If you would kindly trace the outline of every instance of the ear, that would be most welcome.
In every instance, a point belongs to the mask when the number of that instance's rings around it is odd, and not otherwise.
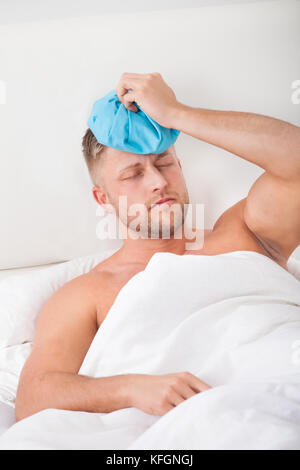
[[[179,158],[177,157],[176,157],[180,167],[182,170],[181,162]]]
[[[93,196],[96,202],[101,205],[104,203],[106,202],[104,201],[103,200],[103,193],[100,187],[96,186],[95,185],[92,189]],[[105,195],[104,196],[105,198]]]
[[[97,186],[94,186],[92,189],[93,196],[95,200],[99,205],[103,206],[104,211],[108,213],[114,212],[113,211],[110,206],[107,195],[106,194],[101,187]]]

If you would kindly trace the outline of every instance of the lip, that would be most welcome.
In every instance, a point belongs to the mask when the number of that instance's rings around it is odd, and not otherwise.
[[[166,203],[171,202],[175,200],[174,198],[166,197],[167,198],[163,198],[156,202],[157,203],[152,204],[151,209],[157,205],[160,205]]]

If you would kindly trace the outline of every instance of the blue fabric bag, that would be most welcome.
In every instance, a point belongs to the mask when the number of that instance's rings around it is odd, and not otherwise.
[[[91,113],[88,119],[87,124],[99,143],[114,148],[128,152],[139,154],[158,154],[163,152],[168,148],[175,143],[180,131],[163,127],[144,113],[137,103],[133,103],[139,108],[137,112],[129,111],[119,100],[116,91],[113,89],[103,97],[94,102]]]

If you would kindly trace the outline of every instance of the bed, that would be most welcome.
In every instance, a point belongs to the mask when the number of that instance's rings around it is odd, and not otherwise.
[[[90,270],[93,266],[112,254],[117,249],[112,249],[97,254],[79,258],[66,262],[18,269],[4,270],[0,271],[0,291],[2,314],[0,318],[0,327],[2,322],[0,341],[0,433],[4,432],[15,423],[14,404],[19,373],[25,361],[29,354],[33,338],[34,322],[43,301],[53,293],[58,287],[72,278]],[[289,272],[300,281],[300,261],[291,256],[288,263]],[[266,257],[258,254],[258,259]],[[7,305],[7,309],[3,309],[3,305]],[[10,328],[5,327],[9,322]]]
[[[205,419],[210,425],[216,446],[227,448],[234,445],[258,447],[265,448],[269,445],[290,448],[296,445],[289,436],[297,436],[297,403],[294,398],[299,386],[299,374],[295,374],[297,364],[291,364],[292,344],[296,345],[300,330],[300,261],[290,257],[287,272],[267,257],[255,252],[242,251],[212,256],[181,256],[170,253],[157,253],[152,257],[145,270],[134,276],[121,290],[108,317],[94,339],[78,373],[95,377],[138,372],[151,374],[188,369],[216,388],[201,401],[194,398],[183,403],[159,420],[132,407],[107,414],[74,412],[59,410],[45,410],[15,425],[14,406],[18,377],[32,346],[35,319],[44,300],[62,284],[74,277],[88,271],[95,265],[116,251],[107,249],[104,253],[74,259],[68,262],[1,273],[0,288],[1,308],[0,327],[0,432],[5,439],[0,438],[0,448],[48,449],[55,448],[141,449],[148,448],[181,449],[198,448],[197,435],[205,449],[212,445],[205,430],[197,420],[197,430],[192,434],[186,420],[198,413],[203,416],[211,410]],[[214,434],[220,427],[217,421],[219,411],[230,424],[232,433],[231,440],[224,442],[224,436]],[[245,419],[253,429],[247,437],[241,438],[240,422]],[[165,318],[160,324],[159,335],[167,328],[159,343],[153,340],[152,331],[158,332],[156,323],[163,314]],[[262,425],[268,430],[266,440],[257,444],[256,435]],[[195,310],[180,320],[191,300]],[[182,434],[168,433],[180,421]],[[182,275],[186,282],[185,296],[181,295]],[[247,399],[253,408],[243,417]],[[147,325],[154,307],[157,314]],[[199,279],[203,285],[203,292],[199,295]],[[272,416],[275,412],[277,421],[276,427]],[[162,281],[168,273],[168,284]],[[171,331],[177,332],[172,342]],[[88,433],[81,434],[81,429],[87,429]],[[209,338],[216,327],[216,334]],[[265,360],[253,360],[254,356]],[[135,349],[128,346],[136,343]],[[220,402],[224,408],[220,412]]]

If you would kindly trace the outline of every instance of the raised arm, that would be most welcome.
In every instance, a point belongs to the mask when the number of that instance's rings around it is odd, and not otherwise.
[[[161,74],[155,72],[145,74],[123,73],[116,88],[120,100],[131,112],[136,112],[134,102],[138,104],[144,112],[163,126],[176,129],[189,135],[221,148],[257,165],[265,170],[252,187],[248,195],[244,212],[244,222],[255,235],[278,260],[285,261],[300,243],[300,128],[290,123],[268,116],[252,113],[232,111],[212,110],[187,106],[177,101],[175,94],[162,78]]]
[[[263,115],[239,112],[206,110],[180,105],[172,123],[178,129],[192,136],[222,148],[266,170],[255,182],[250,189],[246,201],[244,213],[244,220],[247,226],[275,257],[279,261],[286,261],[300,243],[300,128],[287,122]]]

